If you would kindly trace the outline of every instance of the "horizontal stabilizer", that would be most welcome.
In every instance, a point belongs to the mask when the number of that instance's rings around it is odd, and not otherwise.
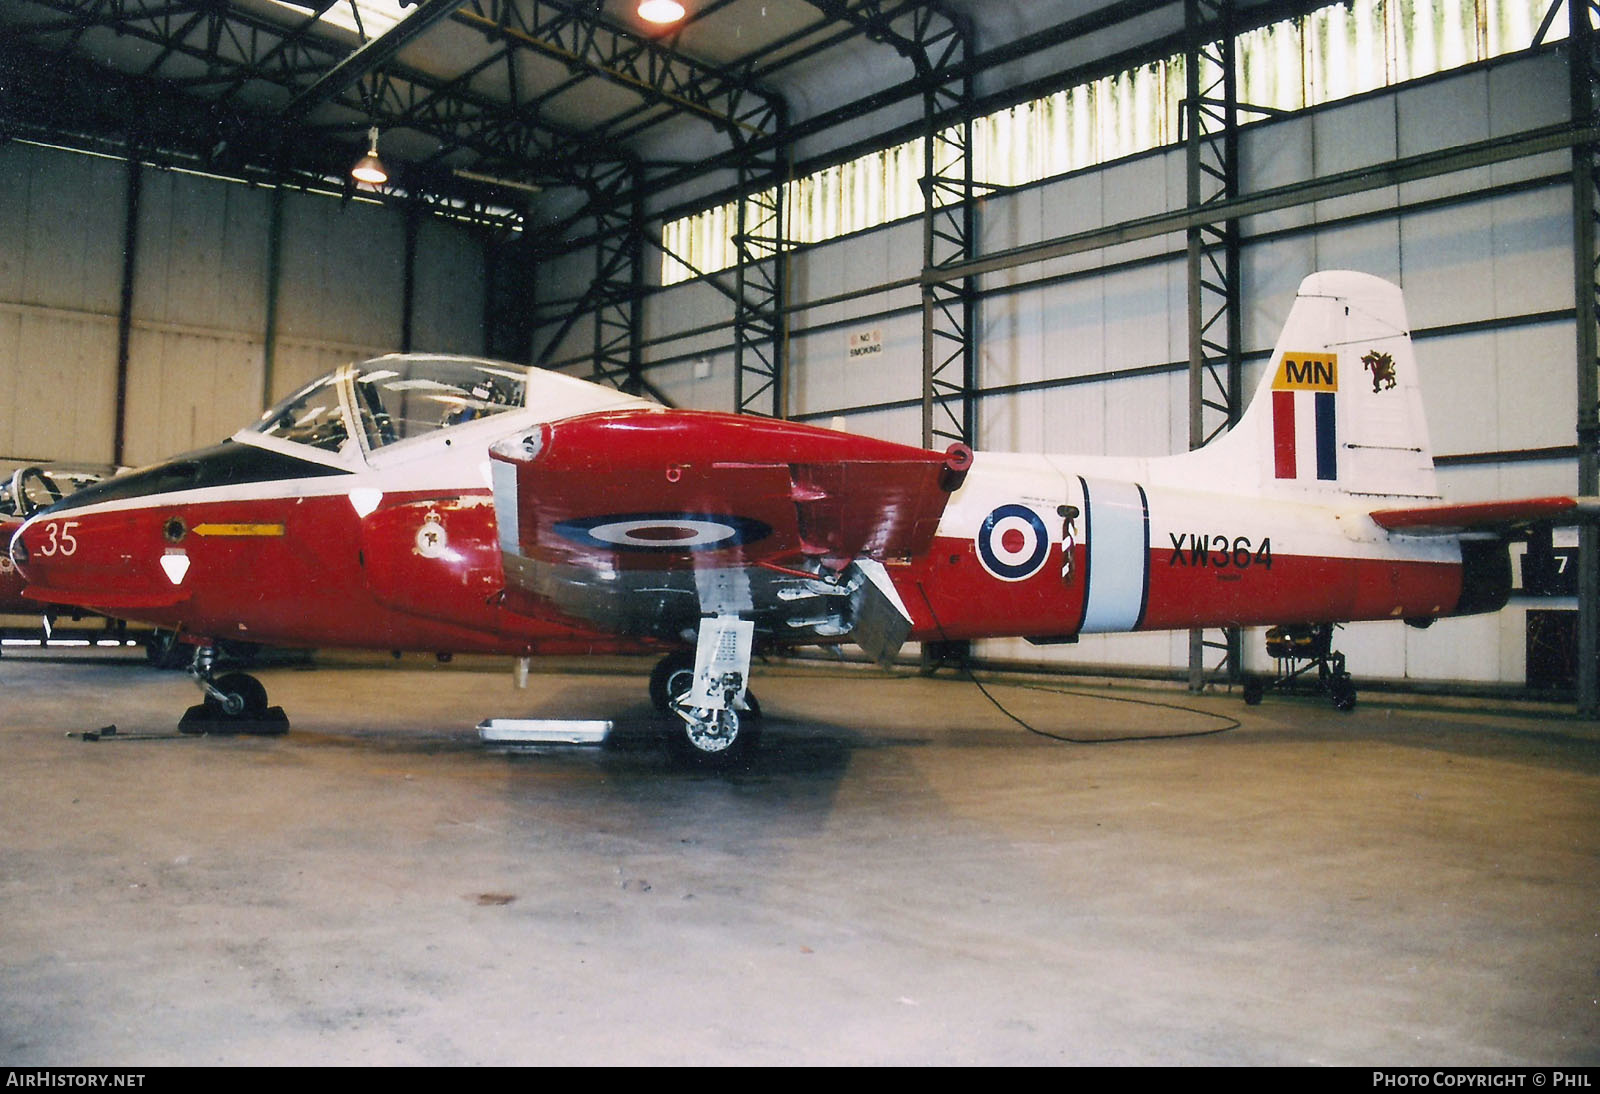
[[[1574,525],[1600,517],[1600,498],[1585,498],[1566,496],[1548,497],[1460,504],[1445,504],[1377,510],[1370,514],[1377,524],[1388,531],[1412,536],[1444,536],[1475,532],[1503,533],[1535,524]]]

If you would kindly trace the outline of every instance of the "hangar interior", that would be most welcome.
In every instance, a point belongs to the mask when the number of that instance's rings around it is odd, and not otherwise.
[[[0,0],[0,471],[46,464],[100,471],[143,464],[219,440],[330,367],[394,350],[483,355],[555,369],[683,407],[777,416],[925,447],[1125,455],[1181,453],[1225,431],[1255,389],[1302,277],[1329,268],[1371,272],[1404,288],[1443,493],[1451,501],[1599,492],[1595,224],[1600,8],[1567,0],[689,0],[681,23],[654,29],[624,0]],[[1312,704],[1243,708],[1232,685],[1272,667],[1259,631],[1090,636],[1071,646],[979,641],[974,664],[1017,671],[992,707],[964,679],[786,662],[758,681],[772,727],[750,771],[724,777],[667,770],[651,747],[637,671],[592,659],[559,665],[516,693],[499,666],[348,658],[266,669],[295,723],[289,738],[169,741],[184,682],[118,661],[6,645],[0,665],[0,908],[0,1063],[824,1063],[1581,1064],[1600,1061],[1595,934],[1599,574],[1589,533],[1561,532],[1542,549],[1564,577],[1522,582],[1504,611],[1432,625],[1351,624],[1338,639],[1356,677],[1430,695],[1340,714]],[[577,717],[617,708],[624,740],[608,751],[488,753],[466,731],[487,698]],[[358,185],[349,170],[368,151],[382,157],[388,181]]]
[[[6,0],[4,219],[9,244],[0,267],[0,388],[15,411],[0,421],[0,465],[136,466],[217,440],[334,363],[399,349],[486,354],[596,377],[679,406],[770,414],[936,448],[957,439],[984,450],[1156,455],[1182,451],[1224,430],[1248,398],[1302,276],[1347,267],[1396,280],[1406,291],[1443,493],[1450,501],[1595,491],[1583,477],[1594,401],[1587,382],[1589,267],[1573,259],[1590,225],[1584,138],[1592,101],[1588,32],[1543,0],[1318,3],[1114,3],[1064,10],[1053,4],[707,2],[662,33],[621,3],[330,5],[95,3]],[[1353,624],[1338,639],[1361,679],[1576,693],[1579,708],[1594,710],[1592,595],[1577,587],[1577,532],[1549,546],[1564,574],[1492,615],[1442,621],[1427,631]],[[973,652],[987,664],[1183,675],[1195,685],[1272,669],[1260,634],[1091,636],[1068,648],[990,640]],[[392,179],[357,186],[346,173],[375,129]]]

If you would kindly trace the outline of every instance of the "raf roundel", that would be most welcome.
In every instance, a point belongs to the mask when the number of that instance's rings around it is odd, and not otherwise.
[[[770,534],[771,528],[759,521],[738,516],[682,513],[647,513],[583,518],[557,523],[554,530],[565,537],[591,547],[657,552],[701,551],[723,549],[757,541]]]
[[[1043,521],[1031,508],[1011,502],[992,511],[984,521],[977,536],[976,547],[980,562],[990,574],[1004,581],[1020,581],[1032,576],[1042,568],[1049,555],[1050,537]]]

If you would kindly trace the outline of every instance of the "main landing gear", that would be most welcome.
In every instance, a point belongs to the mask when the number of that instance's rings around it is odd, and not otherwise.
[[[256,735],[281,735],[289,730],[289,722],[281,706],[268,706],[265,687],[253,676],[236,672],[214,677],[216,650],[210,646],[196,647],[188,672],[205,695],[203,701],[187,709],[178,726],[180,733],[226,735],[241,733]]]
[[[1350,674],[1346,670],[1346,657],[1331,647],[1334,624],[1273,627],[1266,634],[1266,650],[1277,662],[1277,673],[1269,680],[1252,676],[1243,683],[1243,696],[1247,706],[1259,703],[1266,689],[1293,692],[1306,688],[1326,694],[1336,709],[1346,711],[1353,709],[1357,701],[1357,692]],[[1314,683],[1305,682],[1314,670],[1316,675]]]
[[[696,650],[671,653],[654,668],[650,681],[650,696],[657,709],[679,720],[667,740],[676,758],[696,766],[719,769],[734,767],[747,760],[757,740],[761,706],[747,688],[754,623],[731,616],[715,616],[702,621]]]

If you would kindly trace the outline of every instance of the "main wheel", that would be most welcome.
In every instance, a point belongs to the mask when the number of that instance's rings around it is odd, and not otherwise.
[[[700,718],[683,706],[693,684],[695,657],[693,651],[680,651],[663,658],[652,673],[650,688],[652,701],[662,712],[670,715],[674,723],[667,736],[669,749],[677,761],[688,766],[710,770],[726,770],[745,764],[755,746],[762,714],[760,704],[752,690],[746,689],[742,709],[711,713],[709,718]]]
[[[1357,693],[1351,677],[1346,673],[1339,673],[1334,676],[1329,686],[1329,691],[1333,706],[1339,711],[1350,711],[1355,707],[1357,700]]]
[[[748,711],[726,710],[713,712],[708,719],[687,718],[674,714],[675,725],[667,738],[668,746],[675,760],[684,765],[705,770],[724,771],[742,766],[748,762],[758,739],[758,716]]]
[[[691,687],[695,662],[694,651],[676,651],[665,656],[652,671],[649,684],[649,692],[652,703],[663,714],[673,714],[672,700],[683,697]]]
[[[674,704],[685,696],[692,686],[695,657],[692,651],[680,651],[668,655],[657,664],[651,674],[649,692],[652,703],[662,714],[675,714]],[[759,719],[763,717],[761,705],[754,692],[747,687],[743,701],[744,707],[741,713],[748,719]]]
[[[1244,703],[1249,706],[1258,705],[1262,700],[1265,689],[1263,682],[1257,677],[1247,677],[1242,684],[1242,695]]]

